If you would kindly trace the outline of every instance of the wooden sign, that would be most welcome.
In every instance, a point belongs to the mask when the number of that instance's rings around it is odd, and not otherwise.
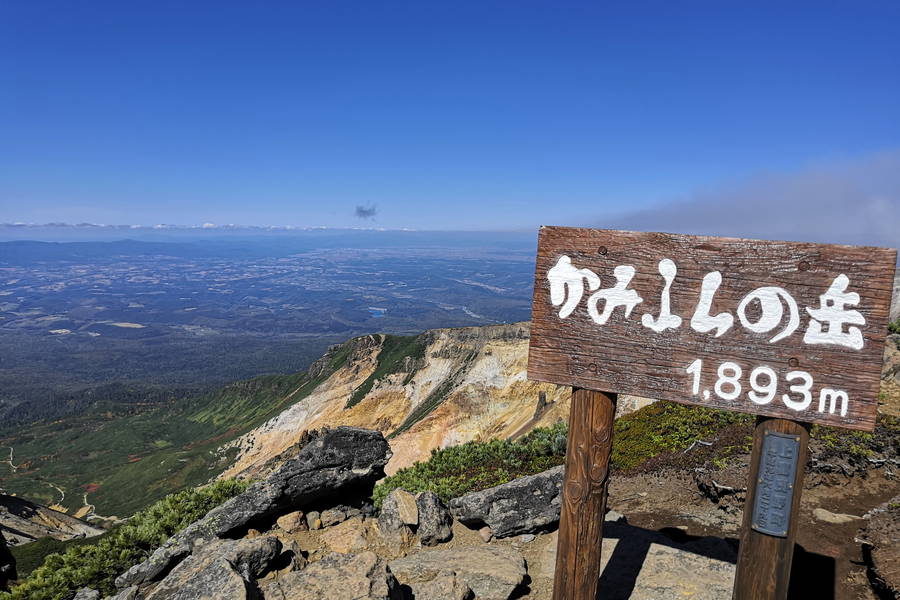
[[[539,237],[528,369],[529,379],[607,392],[623,393],[794,420],[865,430],[874,429],[882,359],[897,253],[892,249],[543,226]]]

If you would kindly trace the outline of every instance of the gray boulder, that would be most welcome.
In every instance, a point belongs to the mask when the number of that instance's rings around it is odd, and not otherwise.
[[[434,492],[428,491],[417,494],[416,499],[418,512],[418,528],[417,532],[421,542],[425,546],[433,546],[439,543],[449,541],[452,537],[452,517],[447,507]]]
[[[108,596],[103,600],[143,600],[143,596],[137,586],[132,586],[125,589],[121,590],[116,594],[112,596]]]
[[[449,549],[428,549],[409,556],[392,561],[389,565],[391,571],[401,583],[414,588],[445,577],[447,570],[451,569],[474,593],[477,600],[507,600],[524,581],[527,573],[524,559],[520,553],[510,547],[482,545]]]
[[[160,579],[164,573],[191,553],[195,542],[230,535],[248,527],[251,522],[269,518],[336,494],[371,488],[377,480],[383,476],[383,468],[390,456],[388,443],[380,432],[348,427],[340,427],[311,434],[297,455],[266,479],[256,483],[243,493],[227,501],[168,540],[145,561],[133,567],[116,579],[116,586],[120,589]]]
[[[293,572],[274,580],[263,587],[262,592],[264,600],[320,600],[326,598],[330,600],[401,600],[403,596],[399,584],[386,565],[375,553],[367,551],[359,554],[345,554],[333,553],[328,555],[299,572]]]
[[[8,582],[17,579],[16,566],[15,560],[7,545],[6,541],[0,529],[0,590],[6,589]]]
[[[251,539],[229,540],[214,540],[203,545],[194,551],[194,556],[203,561],[210,562],[215,558],[224,558],[240,573],[248,580],[262,576],[279,556],[282,550],[282,543],[275,536],[263,536]]]
[[[418,510],[415,497],[404,489],[395,489],[383,500],[378,519],[379,529],[385,533],[396,531],[406,526],[414,526],[418,524]]]
[[[858,541],[862,541],[869,550],[870,560],[870,580],[881,598],[900,598],[900,494],[872,510],[867,514],[868,524],[857,537]]]
[[[192,557],[178,566],[176,570],[188,565],[189,569],[184,570],[174,578],[168,577],[146,596],[146,600],[218,600],[222,599],[237,600],[246,600],[253,597],[253,589],[249,582],[224,558],[214,558],[201,568],[194,568]]]
[[[146,596],[147,600],[168,600],[176,598],[227,597],[214,595],[224,590],[216,582],[216,577],[222,576],[224,585],[229,589],[244,590],[238,579],[248,583],[264,574],[272,563],[280,555],[282,544],[278,539],[272,536],[251,539],[233,540],[215,540],[198,546],[193,554],[176,566],[151,593]],[[193,596],[186,595],[185,589],[197,595]]]
[[[438,574],[434,579],[421,583],[415,583],[410,586],[414,600],[471,600],[475,598],[474,593],[462,577],[449,570]]]
[[[329,527],[338,524],[347,520],[348,516],[347,512],[339,508],[335,507],[322,511],[320,517],[322,527]]]
[[[561,465],[535,475],[523,477],[482,491],[470,493],[450,501],[450,510],[455,518],[466,525],[473,526],[487,525],[496,539],[526,533],[532,533],[544,530],[558,523],[560,517],[561,491],[565,466]]]
[[[100,600],[100,592],[96,590],[89,588],[85,587],[78,590],[71,600]]]

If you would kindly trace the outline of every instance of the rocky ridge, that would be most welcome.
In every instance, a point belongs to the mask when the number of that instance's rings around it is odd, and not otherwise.
[[[390,455],[386,440],[379,432],[343,427],[310,433],[296,453],[277,470],[172,537],[147,559],[116,578],[117,591],[105,600],[165,600],[197,598],[284,600],[502,600],[549,597],[555,561],[556,537],[555,526],[559,518],[559,468],[461,497],[450,510],[433,492],[414,494],[396,488],[384,501],[377,517],[366,502]],[[719,598],[733,575],[733,547],[713,538],[682,544],[656,533],[627,525],[622,516],[610,511],[606,518],[612,532],[605,560],[622,562],[624,556],[638,557],[638,577],[609,570],[609,577],[621,579],[631,598],[663,600],[682,597],[698,585],[688,574],[702,568],[704,591],[691,597],[703,599]],[[75,598],[97,600],[102,596],[97,589],[78,589]],[[686,577],[676,582],[661,572],[681,571]],[[540,501],[533,500],[535,490],[541,490]]]
[[[19,497],[0,494],[0,530],[5,532],[9,545],[14,546],[34,541],[41,538],[48,537],[59,540],[66,540],[83,537],[91,537],[103,533],[103,529],[92,526],[86,522],[63,513]]]

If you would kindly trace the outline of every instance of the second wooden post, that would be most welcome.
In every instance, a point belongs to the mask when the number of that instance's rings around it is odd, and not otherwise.
[[[601,545],[607,493],[610,457],[612,448],[614,420],[617,396],[601,392],[574,388],[572,398],[557,552],[556,572],[552,600],[595,600],[599,587]]]
[[[797,520],[808,450],[809,426],[792,420],[759,417],[755,428],[747,495],[745,503],[734,589],[733,600],[783,600],[787,597],[797,528]]]

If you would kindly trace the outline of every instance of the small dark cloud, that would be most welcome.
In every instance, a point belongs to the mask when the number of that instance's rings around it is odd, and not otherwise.
[[[378,211],[377,206],[373,204],[368,206],[357,205],[355,209],[355,216],[361,219],[371,219],[376,216]]]

